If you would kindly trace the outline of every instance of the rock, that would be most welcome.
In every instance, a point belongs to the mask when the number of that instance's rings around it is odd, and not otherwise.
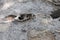
[[[60,2],[60,0],[52,0],[53,2],[58,3]]]
[[[0,17],[0,23],[8,23],[14,21],[15,21],[15,17],[17,16],[14,15],[9,15],[7,16],[3,17],[5,16]]]
[[[5,19],[4,19],[5,21],[4,21],[5,23],[2,23],[0,24],[0,29],[1,31],[0,32],[3,32],[2,36],[0,36],[0,40],[44,40],[45,39],[45,40],[54,40],[55,39],[54,34],[51,33],[50,31],[47,31],[45,32],[44,30],[46,29],[53,30],[54,26],[49,23],[52,23],[52,18],[50,16],[44,15],[43,14],[50,14],[52,10],[53,11],[54,7],[52,5],[46,2],[42,2],[42,0],[33,0],[31,1],[31,0],[28,0],[28,1],[27,0],[5,0],[5,2],[2,8],[1,8],[0,14],[7,17],[4,17]],[[29,30],[30,28],[36,28],[32,30]],[[30,12],[30,13],[24,13],[24,12]],[[42,31],[37,31],[37,30],[42,30]],[[13,15],[10,15],[10,14],[13,14]],[[18,15],[18,16],[15,16],[15,15]],[[11,21],[14,21],[11,23]],[[39,14],[37,15],[38,12]],[[10,25],[10,23],[12,24]],[[37,29],[36,31],[35,29]],[[27,34],[28,34],[28,37]],[[40,14],[40,13],[42,13]],[[17,20],[15,21],[15,20]],[[8,22],[6,23],[6,22]],[[55,24],[55,25],[57,25]],[[23,14],[22,14],[23,13]],[[42,14],[42,15],[41,14]],[[0,16],[1,17],[1,16]],[[35,18],[35,19],[34,19]],[[0,21],[1,22],[1,21]],[[18,22],[17,21],[18,21]],[[58,23],[59,24],[59,23]],[[57,26],[56,26],[57,27]],[[27,32],[28,32],[28,33]],[[1,34],[0,35],[1,35]]]
[[[50,15],[38,13],[36,16],[36,19],[37,17],[39,21],[40,20],[43,25],[47,25],[51,23],[53,19],[52,19]]]
[[[1,9],[4,3],[4,1],[2,0],[0,0],[0,7]]]
[[[4,32],[8,30],[10,25],[10,22],[12,22],[16,16],[14,15],[9,15],[7,16],[3,18],[4,17],[0,18],[0,32]]]
[[[10,23],[0,23],[0,32],[4,32],[8,30],[10,25]]]
[[[17,16],[14,15],[9,15],[5,17],[6,21],[7,22],[11,22],[15,20],[14,18]]]
[[[20,2],[24,2],[22,3],[29,1],[27,0],[18,0]]]
[[[60,0],[52,0],[52,1],[55,5],[56,6],[60,6]]]
[[[44,0],[51,3],[55,5],[56,6],[60,6],[60,0]]]
[[[52,32],[43,30],[44,31],[38,31],[34,29],[33,29],[31,30],[30,30],[28,34],[29,40],[55,40],[54,34]]]

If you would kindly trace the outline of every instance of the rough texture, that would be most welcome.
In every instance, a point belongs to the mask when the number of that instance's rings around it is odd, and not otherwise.
[[[34,29],[33,29],[29,31],[28,34],[29,38],[27,39],[32,40],[56,40],[54,34],[46,30],[40,31],[38,31]]]
[[[45,0],[47,1],[41,0],[0,0],[0,6],[1,4],[0,9],[0,40],[60,40],[60,34],[59,36],[60,28],[60,21],[59,20],[60,18],[53,19],[50,15],[51,14],[53,14],[51,13],[59,8],[56,8],[56,5],[55,5],[50,2],[52,0]],[[26,15],[24,14],[30,14],[31,13],[35,15],[35,17],[32,17],[34,18],[30,20],[29,18],[29,20],[24,22],[22,19],[23,22],[19,22],[18,20],[19,14],[21,17],[21,13],[22,14]],[[5,18],[5,17],[9,15],[16,15],[17,16],[16,20],[15,20],[12,22],[7,22]],[[25,16],[24,19],[26,19]],[[35,30],[32,30],[33,29]],[[32,38],[33,37],[35,38]]]

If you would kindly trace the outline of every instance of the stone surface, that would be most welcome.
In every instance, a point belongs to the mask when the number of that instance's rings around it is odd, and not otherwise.
[[[6,23],[2,22],[4,23],[0,23],[0,32],[4,32],[8,30],[10,25],[10,23]]]
[[[0,2],[2,3],[0,3],[1,6],[0,6],[0,40],[44,40],[45,39],[45,40],[55,40],[55,38],[56,38],[56,40],[60,40],[59,36],[60,37],[60,35],[58,33],[56,34],[56,32],[59,32],[60,31],[60,21],[58,21],[59,20],[59,18],[53,19],[51,17],[50,14],[52,14],[51,11],[54,11],[56,9],[55,6],[53,6],[53,4],[46,2],[44,0],[1,0]],[[31,20],[29,19],[29,21],[25,21],[25,22],[19,22],[20,21],[15,20],[11,22],[6,22],[6,19],[5,18],[6,16],[9,16],[9,15],[16,15],[16,16],[19,16],[19,15],[21,16],[20,14],[23,14],[24,13],[24,14],[29,14],[31,13],[35,15],[35,17],[32,19]],[[47,30],[47,31],[44,31],[44,30]],[[34,29],[33,31],[32,29]],[[54,33],[53,35],[52,33]],[[56,35],[56,37],[54,35]],[[16,19],[18,18],[18,17]],[[34,37],[32,38],[32,37]],[[51,0],[50,0],[51,1]],[[25,18],[25,17],[24,17]],[[23,20],[22,20],[23,21]],[[58,35],[57,35],[58,34]],[[41,38],[40,38],[41,37]]]
[[[44,31],[38,31],[34,29],[30,30],[28,34],[29,38],[29,40],[55,40],[54,34],[48,31],[42,30]]]

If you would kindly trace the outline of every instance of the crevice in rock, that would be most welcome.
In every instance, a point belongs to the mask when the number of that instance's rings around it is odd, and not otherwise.
[[[53,13],[49,15],[54,19],[59,18],[60,16],[60,9],[57,10],[53,12],[51,12]]]
[[[21,15],[17,18],[20,19],[18,21],[22,22],[27,21],[34,18],[35,15],[33,14],[19,14]]]

